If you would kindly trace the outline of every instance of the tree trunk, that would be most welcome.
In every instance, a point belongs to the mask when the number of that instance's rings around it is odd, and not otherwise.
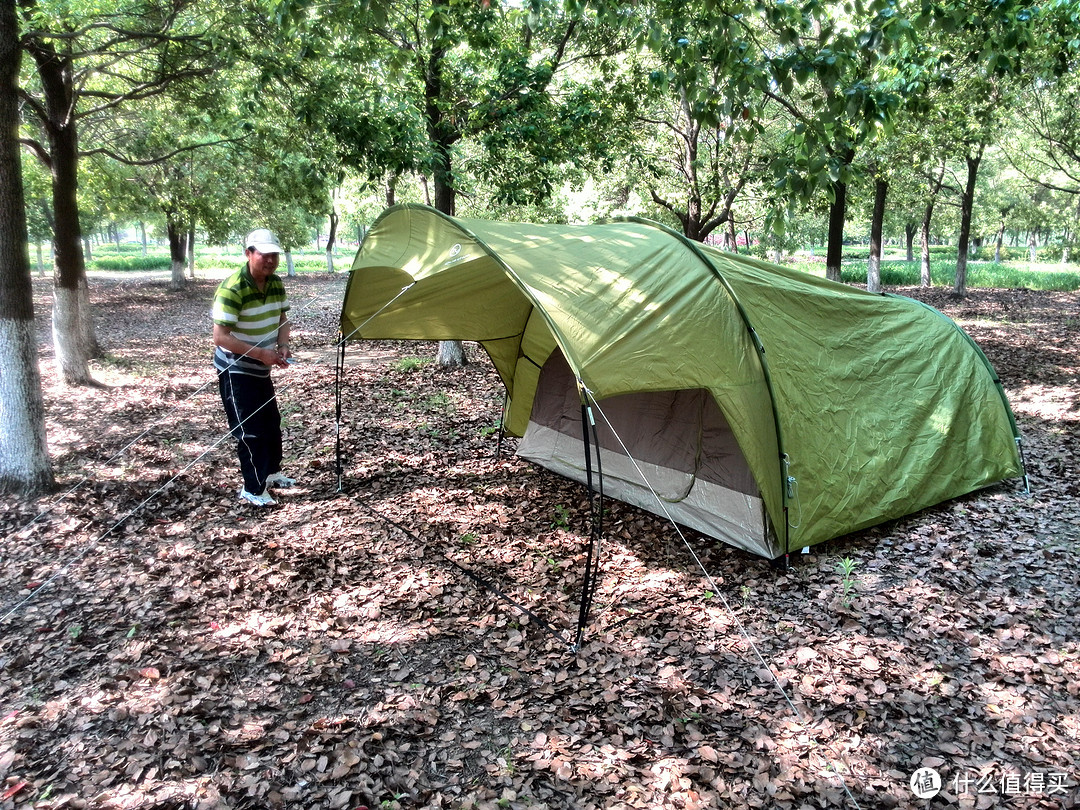
[[[456,340],[454,341],[441,341],[438,345],[438,354],[437,359],[438,365],[446,367],[458,367],[466,365],[468,361],[464,353],[463,343]]]
[[[15,0],[0,0],[0,350],[5,361],[0,367],[0,491],[36,496],[48,491],[54,483],[48,454],[33,308],[24,194],[17,137],[19,118],[17,85],[21,52],[19,45]]]
[[[985,146],[980,144],[976,154],[966,156],[967,172],[967,179],[961,202],[961,220],[958,244],[958,252],[955,281],[953,291],[953,296],[962,297],[966,294],[966,277],[976,179]]]
[[[905,225],[906,262],[914,262],[914,240],[919,228],[915,223],[910,222]]]
[[[932,278],[930,254],[930,246],[931,224],[937,195],[940,191],[944,182],[945,168],[944,162],[939,168],[938,176],[933,180],[921,225],[921,270],[920,287],[932,287]]]
[[[326,254],[327,270],[330,274],[335,272],[333,253],[339,221],[336,208],[332,205],[329,222],[329,230],[326,247]]]
[[[934,202],[932,198],[927,204],[924,210],[924,214],[920,229],[920,245],[921,249],[920,264],[920,286],[926,288],[932,286],[932,280],[930,250],[930,229],[934,207]]]
[[[875,180],[875,192],[870,237],[870,251],[867,276],[867,287],[869,292],[880,293],[882,288],[881,281],[882,234],[888,188],[888,182],[880,178]]]
[[[183,290],[186,285],[185,272],[186,260],[186,232],[178,222],[171,216],[167,216],[167,230],[171,262],[171,272],[170,289],[176,291]]]
[[[187,256],[188,276],[191,280],[195,280],[195,250],[196,234],[194,218],[189,227],[187,234]]]
[[[1001,262],[1003,239],[1006,228],[1006,221],[1004,217],[1002,217],[996,237],[995,242],[994,260],[997,264]]]
[[[44,123],[49,139],[54,223],[54,256],[55,260],[53,336],[57,361],[65,383],[76,385],[92,384],[88,360],[100,353],[90,312],[77,195],[78,146],[76,126],[71,114],[73,91],[71,86],[73,71],[69,61],[57,54],[49,44],[30,38],[26,46],[34,56],[45,97],[47,119]]]
[[[840,282],[842,273],[842,247],[846,210],[846,194],[847,188],[845,183],[836,182],[833,187],[835,196],[829,210],[828,242],[826,262],[826,276],[829,280]]]
[[[1074,209],[1073,222],[1073,227],[1067,231],[1063,239],[1063,248],[1061,262],[1063,264],[1069,264],[1072,243],[1075,237],[1074,235],[1080,230],[1080,194],[1076,199],[1076,205]]]
[[[442,61],[445,57],[445,50],[439,47],[433,47],[426,66],[425,99],[425,111],[428,134],[434,156],[433,180],[434,184],[434,206],[436,210],[451,216],[455,215],[456,197],[452,167],[452,146],[459,136],[455,131],[452,123],[445,115],[441,105],[443,90]],[[457,367],[465,365],[467,361],[461,341],[444,341],[439,343],[438,365],[442,367]],[[433,6],[445,5],[447,0],[434,0]]]
[[[1037,230],[1032,230],[1030,234],[1028,243],[1029,253],[1029,263],[1037,263]]]

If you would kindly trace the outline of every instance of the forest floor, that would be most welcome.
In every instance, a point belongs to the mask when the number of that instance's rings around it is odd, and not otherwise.
[[[712,580],[704,575],[671,525],[631,507],[608,501],[596,603],[580,646],[572,651],[588,526],[584,489],[512,456],[513,441],[497,442],[502,395],[489,365],[470,347],[473,363],[450,373],[411,358],[433,358],[433,345],[359,344],[347,352],[340,431],[335,431],[335,342],[344,275],[288,278],[300,362],[276,376],[291,475],[301,484],[261,511],[236,499],[240,482],[209,359],[211,279],[172,293],[162,281],[93,279],[90,287],[105,357],[94,369],[103,387],[65,388],[55,379],[48,336],[50,283],[35,279],[49,439],[59,489],[36,502],[0,499],[0,808],[681,808],[1068,808],[1080,806],[1080,585],[1080,294],[975,290],[958,302],[942,291],[898,290],[943,309],[980,342],[1004,381],[1025,440],[1031,491],[1015,480],[795,555],[787,568],[686,533]],[[917,798],[910,778],[932,767],[942,779],[936,798]],[[334,454],[339,439],[344,465],[340,488]]]

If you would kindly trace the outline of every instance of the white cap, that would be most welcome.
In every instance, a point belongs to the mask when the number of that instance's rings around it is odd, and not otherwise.
[[[248,234],[245,243],[245,249],[253,248],[260,253],[281,253],[281,247],[277,236],[268,229],[257,229]]]

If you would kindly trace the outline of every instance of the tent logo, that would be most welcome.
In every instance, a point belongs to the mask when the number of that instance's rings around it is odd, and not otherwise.
[[[462,247],[461,243],[456,243],[448,250],[448,258],[443,263],[443,267],[448,267],[458,262],[462,261],[466,258],[461,255]]]

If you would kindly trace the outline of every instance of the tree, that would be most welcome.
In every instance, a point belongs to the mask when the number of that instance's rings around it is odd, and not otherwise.
[[[733,208],[736,200],[747,184],[759,180],[768,161],[759,153],[764,139],[743,137],[739,119],[729,119],[710,126],[702,120],[715,117],[702,115],[700,109],[692,106],[685,88],[678,87],[637,116],[638,120],[649,125],[656,133],[649,161],[654,168],[655,179],[646,180],[652,201],[677,221],[684,235],[694,241],[704,241],[721,225],[734,225]]]
[[[0,0],[0,350],[5,360],[0,369],[0,490],[36,496],[52,487],[53,481],[47,446],[35,331],[30,270],[26,248],[28,240],[19,150],[16,134],[18,126],[18,102],[17,87],[21,57],[15,0]]]
[[[302,78],[290,77],[291,94],[308,93],[309,102],[298,106],[306,120],[320,125],[345,164],[365,171],[369,181],[414,172],[431,181],[433,207],[449,215],[457,214],[458,197],[480,183],[495,189],[495,198],[530,205],[552,194],[565,165],[579,156],[604,149],[605,120],[612,107],[598,103],[610,73],[596,79],[584,67],[620,47],[609,38],[598,36],[588,18],[563,14],[555,4],[538,3],[528,9],[515,4],[434,0],[413,4],[376,5],[357,15],[352,8],[299,1],[279,4],[279,12],[298,26],[284,33],[305,43],[297,56]],[[460,345],[441,345],[443,365],[465,361]]]
[[[55,351],[64,380],[72,384],[90,384],[89,359],[99,352],[90,314],[78,201],[79,128],[87,121],[112,115],[123,105],[156,95],[179,83],[205,76],[220,57],[222,32],[229,30],[201,5],[197,17],[191,0],[130,0],[107,10],[94,6],[57,6],[26,0],[20,4],[24,28],[20,43],[35,67],[34,80],[25,82],[20,91],[27,111],[38,123],[39,135],[24,140],[51,172],[54,229],[55,295],[53,324]]]

